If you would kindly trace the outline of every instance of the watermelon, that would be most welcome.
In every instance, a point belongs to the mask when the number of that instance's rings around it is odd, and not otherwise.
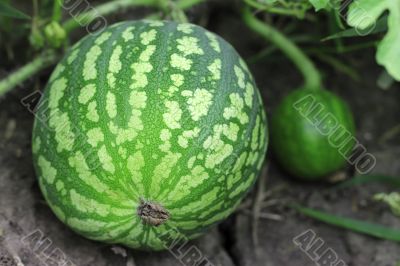
[[[272,146],[277,159],[284,168],[294,176],[308,180],[315,180],[323,178],[345,166],[346,160],[350,156],[355,143],[354,139],[355,129],[354,120],[351,111],[344,101],[329,91],[321,89],[316,90],[304,89],[299,89],[292,92],[287,96],[283,100],[277,107],[271,120],[271,134]]]
[[[118,23],[109,27],[97,35],[88,35],[72,47],[55,69],[51,76],[40,102],[33,130],[33,159],[41,190],[50,207],[59,219],[78,233],[90,239],[111,243],[118,243],[132,248],[152,250],[165,249],[175,238],[190,239],[195,238],[232,213],[255,181],[262,166],[267,146],[267,134],[266,117],[259,92],[246,65],[231,45],[216,35],[198,26],[173,22],[144,20]]]

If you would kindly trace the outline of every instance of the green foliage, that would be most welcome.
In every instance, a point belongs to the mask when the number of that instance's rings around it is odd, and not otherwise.
[[[305,17],[307,11],[313,7],[308,0],[263,0],[259,1],[253,0],[244,0],[246,4],[254,8],[276,14],[281,15],[290,16],[294,16],[301,19]]]
[[[341,31],[338,32],[326,37],[321,41],[324,41],[333,40],[342,38],[359,37],[360,35],[359,30],[355,28],[348,28],[348,29]],[[382,16],[376,23],[374,27],[369,30],[370,35],[379,33],[384,32],[387,30],[387,16]]]
[[[330,0],[261,0],[257,1],[253,0],[245,0],[246,3],[256,8],[263,10],[269,11],[273,13],[290,15],[294,15],[300,18],[304,18],[305,14],[309,9],[313,8],[317,11],[324,9],[329,9],[330,5]]]
[[[341,53],[347,50],[346,43],[341,40],[342,38],[355,37],[361,37],[367,35],[376,35],[376,37],[371,43],[378,46],[376,57],[377,63],[385,67],[387,72],[396,80],[400,81],[400,45],[400,33],[399,29],[400,21],[400,1],[396,0],[384,0],[380,1],[372,0],[355,0],[349,5],[340,0],[244,0],[246,4],[256,10],[257,14],[264,13],[264,22],[273,22],[270,17],[270,14],[295,16],[300,19],[305,18],[316,23],[324,20],[322,16],[319,16],[314,12],[323,11],[330,16],[329,24],[330,34],[321,41],[334,40],[336,53]],[[321,50],[317,55],[320,59],[327,58],[323,53],[321,46],[313,50]],[[318,38],[318,33],[309,34]],[[296,22],[292,21],[289,25],[293,25]],[[292,27],[285,25],[281,28],[288,27]],[[289,36],[288,39],[295,39]],[[262,19],[262,14],[258,16]],[[350,27],[345,25],[345,21]]]
[[[374,197],[375,200],[383,202],[389,205],[392,211],[396,216],[400,216],[400,193],[398,192],[393,192],[388,194],[382,193],[376,194]]]
[[[330,214],[325,212],[310,208],[308,208],[298,205],[292,205],[292,207],[301,213],[305,215],[328,224],[338,227],[350,230],[356,232],[372,236],[377,238],[400,242],[400,230],[393,229],[388,227],[377,224],[349,218],[339,216]]]
[[[23,50],[24,54],[31,56],[34,53],[41,52],[36,57],[19,69],[0,81],[0,96],[17,86],[27,79],[32,77],[46,67],[55,63],[60,54],[54,55],[54,48],[67,46],[70,32],[80,27],[85,26],[98,16],[106,16],[120,11],[129,8],[140,6],[152,7],[164,12],[156,12],[147,16],[146,18],[160,19],[163,13],[164,17],[184,19],[183,10],[187,9],[206,0],[178,0],[173,2],[173,0],[166,1],[152,0],[118,0],[108,1],[95,7],[95,9],[89,9],[62,22],[62,0],[55,1],[51,0],[32,0],[32,20],[22,20],[18,23],[9,15],[20,16],[24,16],[17,12],[11,11],[10,0],[1,0],[0,21],[0,40],[7,40],[7,42],[0,42],[0,55],[5,54],[7,59],[11,62],[15,59],[14,54],[15,43],[21,44],[28,39],[31,46]],[[173,6],[173,10],[166,8],[164,3],[168,3]],[[19,58],[22,58],[21,53],[19,52]]]
[[[31,33],[29,37],[30,44],[32,45],[34,49],[39,49],[43,47],[45,43],[45,39],[43,35],[37,27],[32,27],[32,29]]]
[[[65,30],[62,28],[58,22],[53,21],[46,26],[44,30],[44,34],[45,34],[47,40],[51,46],[57,48],[61,46],[65,41],[67,37]]]
[[[370,174],[372,175],[359,175],[352,178],[336,186],[335,189],[341,189],[350,187],[355,186],[364,185],[362,184],[379,183],[383,183],[393,186],[391,187],[396,187],[400,188],[400,180],[398,177],[383,175],[374,175]]]
[[[3,16],[18,19],[24,19],[29,20],[30,18],[30,16],[17,9],[13,7],[8,3],[4,1],[0,1],[0,17]]]
[[[398,230],[380,225],[354,219],[339,216],[314,209],[301,206],[297,204],[293,204],[290,206],[303,214],[315,219],[338,227],[365,234],[379,238],[389,240],[400,242],[400,231]],[[334,187],[334,189],[340,189],[363,185],[363,184],[380,183],[384,183],[396,188],[400,188],[400,182],[399,177],[382,175],[359,175]],[[400,192],[393,192],[388,194],[382,193],[376,194],[373,198],[374,200],[383,202],[389,205],[394,215],[400,216]]]
[[[387,23],[388,27],[388,32],[378,46],[376,57],[377,62],[386,68],[386,69],[396,80],[400,81],[400,32],[399,28],[400,24],[400,1],[394,0],[382,0],[378,1],[374,0],[358,0],[350,5],[347,20],[348,24],[360,31],[364,31],[374,27],[380,17],[385,11],[389,12]]]
[[[316,11],[320,11],[319,10],[327,8],[330,2],[330,0],[310,0],[308,1],[312,4]]]
[[[380,183],[388,184],[392,187],[396,188],[400,188],[400,179],[394,176],[380,175],[359,175],[348,180],[334,187],[336,189],[340,189],[363,185],[363,184]],[[376,194],[373,198],[374,200],[383,202],[389,205],[394,215],[400,216],[400,192],[393,192],[388,194],[382,193]]]
[[[14,48],[24,41],[29,31],[30,23],[29,16],[16,9],[10,5],[10,0],[0,0],[0,56],[2,63],[8,64],[12,64],[18,53],[18,58],[23,58],[30,51],[27,49],[22,52],[15,53]]]

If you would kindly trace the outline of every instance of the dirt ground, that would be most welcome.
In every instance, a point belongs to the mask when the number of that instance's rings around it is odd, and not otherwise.
[[[345,263],[337,265],[374,266],[396,266],[400,261],[400,246],[393,242],[385,241],[335,228],[307,218],[279,204],[290,200],[341,215],[380,223],[400,229],[400,219],[393,216],[385,205],[370,201],[374,193],[391,190],[383,185],[367,185],[335,191],[328,183],[304,183],[293,180],[275,163],[272,153],[268,152],[266,172],[260,178],[264,179],[267,199],[278,202],[262,209],[263,218],[253,219],[252,204],[243,207],[226,221],[199,239],[189,243],[186,248],[194,246],[214,265],[237,266],[328,265],[311,257],[293,242],[294,238],[309,230],[315,233],[315,239],[319,237],[324,244],[316,253],[320,255],[329,248]],[[0,99],[0,257],[0,265],[60,265],[52,260],[46,260],[46,255],[57,253],[69,262],[64,265],[95,266],[126,266],[193,265],[176,255],[183,250],[167,251],[159,253],[139,252],[91,241],[80,237],[58,221],[46,204],[39,190],[32,164],[31,149],[31,130],[34,117],[20,102],[22,98],[32,92],[34,87],[32,82],[28,82]],[[374,62],[374,48],[340,56],[345,63],[354,67],[360,76],[360,81],[355,81],[315,58],[318,66],[323,72],[326,87],[344,98],[349,104],[355,115],[358,133],[357,137],[378,160],[373,173],[400,176],[400,140],[398,135],[382,142],[382,136],[392,128],[399,124],[400,104],[400,84],[394,84],[388,91],[378,88],[376,81],[383,69]],[[277,52],[250,65],[262,95],[269,115],[281,98],[301,84],[301,77],[292,64]],[[262,48],[260,39],[246,29],[235,13],[220,6],[212,10],[209,20],[210,28],[232,43],[244,58],[248,58]],[[40,85],[44,87],[51,69],[43,72]],[[251,203],[259,186],[251,192],[246,201]],[[42,237],[41,245],[32,246],[34,237]],[[6,262],[7,257],[14,258],[16,262]],[[128,18],[136,18],[132,13]]]

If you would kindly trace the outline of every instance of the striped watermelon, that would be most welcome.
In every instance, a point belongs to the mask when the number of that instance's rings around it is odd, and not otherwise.
[[[303,89],[298,89],[289,94],[280,104],[274,113],[271,123],[271,136],[274,152],[279,162],[284,166],[287,171],[295,176],[308,180],[314,180],[323,178],[345,166],[346,160],[351,153],[355,143],[354,139],[355,131],[354,119],[350,110],[346,103],[334,94],[326,90],[321,89],[317,90]]]
[[[196,25],[154,21],[134,21],[115,24],[96,36],[86,36],[73,47],[53,71],[41,101],[33,132],[33,156],[40,187],[48,203],[58,218],[78,233],[88,238],[109,243],[119,243],[133,248],[159,250],[168,246],[164,236],[169,232],[173,232],[171,239],[175,236],[194,238],[232,213],[256,179],[263,162],[267,144],[266,118],[259,92],[246,65],[233,48],[221,38]]]

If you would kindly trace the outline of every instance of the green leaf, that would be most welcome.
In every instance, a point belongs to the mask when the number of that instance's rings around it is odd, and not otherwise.
[[[361,175],[353,178],[338,185],[332,188],[336,189],[340,189],[370,183],[385,183],[390,185],[395,188],[400,188],[400,178],[398,177],[382,175]],[[381,193],[374,195],[374,200],[383,202],[389,205],[393,214],[400,217],[400,193],[396,192],[393,192],[389,194]]]
[[[354,186],[356,186],[369,183],[385,183],[394,187],[396,187],[400,188],[400,178],[398,177],[382,175],[361,175],[354,177],[332,188],[339,189],[346,188]]]
[[[390,206],[392,213],[397,216],[400,216],[400,193],[398,192],[393,192],[388,194],[382,193],[381,193],[374,195],[374,200],[380,201],[385,203]]]
[[[24,13],[13,7],[7,3],[0,1],[0,16],[11,17],[11,18],[22,19],[30,19],[30,16]]]
[[[305,215],[328,224],[360,233],[372,236],[377,238],[395,241],[400,243],[400,231],[381,225],[363,221],[344,217],[338,216],[317,210],[308,208],[295,204],[290,207],[292,207],[301,213]]]
[[[355,28],[350,28],[336,33],[332,35],[326,37],[322,39],[322,41],[326,41],[340,38],[359,37],[360,35],[360,31]],[[374,34],[383,32],[387,30],[388,29],[387,24],[387,16],[382,16],[376,23],[373,27],[365,29],[364,32],[368,32],[370,34]]]
[[[320,11],[319,10],[327,8],[327,7],[330,2],[330,0],[310,0],[308,1],[312,4],[316,11]]]
[[[347,20],[348,24],[360,31],[364,31],[369,28],[374,26],[379,17],[387,10],[389,11],[387,26],[388,24],[388,31],[383,40],[379,43],[376,58],[378,64],[384,66],[389,73],[397,80],[400,81],[400,32],[399,28],[400,22],[400,1],[396,0],[357,0],[350,5]]]

